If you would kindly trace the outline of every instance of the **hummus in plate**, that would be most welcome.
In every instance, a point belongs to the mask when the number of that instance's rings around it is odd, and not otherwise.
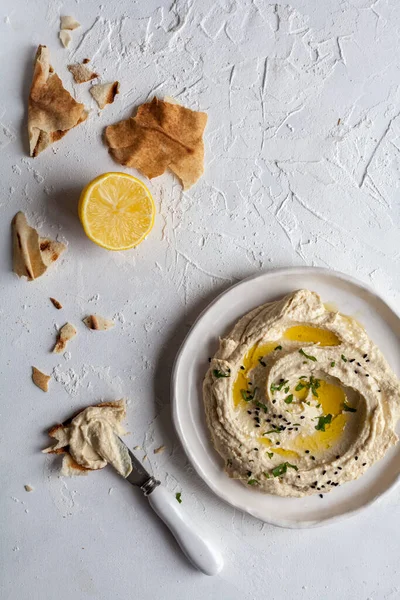
[[[301,497],[306,495],[327,493],[344,482],[356,479],[385,454],[398,440],[395,429],[400,413],[400,383],[380,351],[357,321],[327,308],[316,293],[306,290],[298,290],[277,301],[260,306],[241,318],[229,335],[221,340],[218,351],[212,359],[204,383],[204,398],[207,421],[215,448],[224,459],[226,474],[260,491],[281,496]]]

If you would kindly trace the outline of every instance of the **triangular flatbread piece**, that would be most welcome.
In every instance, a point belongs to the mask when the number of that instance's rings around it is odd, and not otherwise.
[[[60,139],[73,127],[86,120],[88,114],[83,104],[77,102],[63,86],[61,80],[53,70],[49,62],[49,52],[47,47],[39,45],[35,59],[34,72],[29,98],[28,109],[28,127],[30,146],[30,155],[35,157],[51,144]]]

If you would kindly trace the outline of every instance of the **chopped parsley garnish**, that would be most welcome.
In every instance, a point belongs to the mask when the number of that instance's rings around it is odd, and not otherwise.
[[[288,383],[288,380],[284,380],[278,384],[271,384],[270,388],[271,392],[277,391],[281,391],[284,386]]]
[[[342,354],[341,355],[341,359],[345,362],[347,362],[347,358]]]
[[[285,388],[284,391],[286,393],[288,393],[289,389],[290,389],[289,386]]]
[[[287,404],[291,404],[293,401],[293,394],[291,394],[287,396],[284,401]]]
[[[275,478],[279,476],[286,473],[288,468],[291,468],[297,471],[298,467],[289,463],[290,462],[284,462],[279,465],[272,470],[272,474]]]
[[[267,452],[268,457],[271,459],[273,456],[273,452]]]
[[[257,401],[255,403],[258,408],[263,409],[266,414],[268,412],[268,408],[264,403]]]
[[[299,379],[302,380],[300,379],[305,379],[308,377],[306,376],[300,376]]]
[[[332,421],[332,414],[326,414],[328,415],[323,415],[319,417],[317,425],[316,424],[315,429],[321,431],[325,432],[326,428],[325,430],[326,425],[331,423]]]
[[[295,391],[299,391],[305,388],[307,386],[301,382],[299,382],[295,389]]]
[[[269,473],[265,472],[263,472],[264,475],[268,480],[270,477]]]
[[[253,486],[255,485],[259,485],[259,483],[257,479],[249,479],[247,483],[249,483],[247,484]]]
[[[281,433],[282,429],[280,428],[273,428],[273,429],[266,432],[265,435],[272,433]]]
[[[343,410],[347,412],[353,412],[351,413],[357,412],[357,409],[350,406],[345,402],[344,402],[343,406]]]
[[[254,398],[257,390],[257,388],[254,388],[254,390],[249,390],[241,389],[241,395],[244,401],[248,402],[255,399]]]
[[[216,369],[213,370],[213,375],[217,378],[225,378],[230,377],[230,373],[231,374],[229,367],[226,373],[220,370]]]
[[[258,360],[260,364],[264,367],[265,367],[267,366],[265,362],[264,362],[262,358],[259,358]]]
[[[335,361],[332,361],[330,364],[331,367],[335,367]]]
[[[179,502],[177,503],[182,503],[181,494],[181,492],[179,492],[175,494],[176,500]]]
[[[299,352],[302,355],[306,358],[315,362],[317,361],[317,358],[314,356],[306,354],[303,349],[300,349]]]

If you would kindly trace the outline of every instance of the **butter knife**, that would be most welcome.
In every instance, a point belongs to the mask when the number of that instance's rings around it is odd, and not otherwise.
[[[123,441],[119,438],[130,458],[132,463],[132,471],[126,476],[126,480],[133,485],[139,487],[147,498],[152,508],[170,530],[182,550],[191,563],[199,570],[205,574],[211,576],[218,574],[223,566],[223,560],[221,554],[217,551],[199,528],[189,518],[176,499],[161,483],[148,473],[141,463],[129,449]]]

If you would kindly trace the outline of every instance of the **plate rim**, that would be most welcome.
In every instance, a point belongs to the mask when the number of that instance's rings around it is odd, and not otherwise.
[[[350,283],[370,293],[384,304],[400,322],[400,314],[394,307],[371,286],[350,275],[329,268],[308,266],[303,265],[295,267],[282,267],[269,269],[256,273],[238,281],[216,296],[198,315],[185,337],[176,355],[173,365],[170,386],[172,409],[172,418],[175,430],[186,455],[196,472],[216,496],[234,508],[249,514],[262,521],[277,527],[293,529],[303,529],[329,525],[352,517],[381,500],[400,483],[400,472],[384,492],[378,494],[361,506],[341,514],[314,521],[302,521],[298,523],[281,520],[267,519],[256,510],[233,502],[231,498],[213,484],[197,462],[186,442],[178,412],[176,391],[179,366],[188,340],[204,315],[221,298],[235,288],[252,280],[270,275],[285,275],[304,272],[313,273],[317,275],[333,277]]]

